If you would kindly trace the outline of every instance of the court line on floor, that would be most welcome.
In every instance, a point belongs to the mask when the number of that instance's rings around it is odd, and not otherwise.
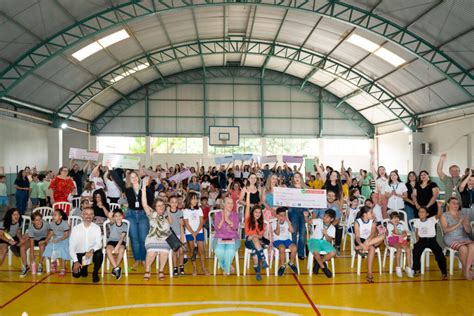
[[[31,286],[21,292],[9,300],[5,303],[0,306],[0,309],[2,309],[14,301],[22,296],[35,287],[43,281],[47,279],[50,275],[47,275],[41,279],[37,282],[36,282]]]
[[[50,281],[44,282],[40,281],[42,285],[47,285],[51,284],[58,285],[102,286],[146,286],[169,287],[201,287],[205,286],[224,287],[262,287],[266,286],[273,287],[287,287],[296,286],[296,284],[290,283],[273,283],[267,284],[263,283],[259,284],[208,284],[205,283],[201,284],[174,284],[166,283],[168,284],[146,283],[78,283],[68,282]],[[464,279],[450,279],[448,280],[434,279],[428,280],[405,280],[383,281],[374,281],[374,283],[360,282],[347,282],[325,283],[300,283],[304,286],[326,286],[349,285],[360,285],[383,284],[410,283],[440,282],[461,281],[467,281]],[[35,284],[40,282],[16,281],[0,281],[0,283],[26,283]]]
[[[293,274],[293,277],[301,291],[302,291],[307,300],[311,306],[316,315],[321,316],[321,314],[320,312],[314,303],[311,298],[308,294],[299,280],[297,276],[298,275]]]
[[[244,305],[259,306],[272,306],[306,308],[312,308],[306,303],[280,302],[245,301],[193,301],[191,302],[176,302],[158,303],[138,304],[115,306],[104,307],[85,310],[73,311],[53,314],[49,314],[52,316],[65,315],[78,315],[82,314],[95,313],[118,310],[129,309],[136,309],[158,307],[190,306],[211,305],[224,305],[229,306],[235,304],[238,306]],[[399,312],[394,312],[375,310],[371,309],[357,308],[341,306],[321,305],[320,308],[325,309],[351,311],[367,313],[373,313],[387,315],[410,315],[408,314],[403,314]],[[187,315],[186,312],[180,314],[183,315]]]

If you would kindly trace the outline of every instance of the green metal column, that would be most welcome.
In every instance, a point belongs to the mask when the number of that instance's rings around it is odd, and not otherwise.
[[[262,76],[260,76],[260,133],[262,137],[265,136],[264,119],[264,84],[263,80],[264,80]]]
[[[323,136],[323,109],[322,92],[322,88],[321,90],[320,88],[318,97],[319,97],[318,101],[319,113],[319,138],[322,138]]]
[[[206,75],[206,71],[203,69],[204,74],[203,79],[203,135],[205,135],[205,137],[208,133],[207,132],[207,86]]]
[[[149,124],[149,91],[147,86],[145,89],[145,126],[145,130],[146,136],[148,136],[150,135]]]

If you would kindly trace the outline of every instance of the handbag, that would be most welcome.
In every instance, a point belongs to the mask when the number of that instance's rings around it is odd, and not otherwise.
[[[176,251],[183,246],[183,244],[171,228],[170,230],[170,234],[166,239],[166,241],[170,247],[173,251]]]

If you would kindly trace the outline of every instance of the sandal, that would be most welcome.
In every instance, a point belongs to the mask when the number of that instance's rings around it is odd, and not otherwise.
[[[159,280],[161,281],[165,280],[165,276],[163,271],[160,271],[159,274]]]
[[[151,272],[145,272],[144,276],[144,280],[146,281],[150,280],[151,274]]]
[[[367,275],[367,277],[366,278],[368,283],[374,283],[373,278],[373,276],[371,275]]]

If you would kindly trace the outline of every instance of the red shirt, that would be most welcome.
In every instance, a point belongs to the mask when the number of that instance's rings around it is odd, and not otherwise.
[[[205,206],[207,207],[202,207],[203,216],[203,220],[205,223],[208,219],[209,214],[210,210],[210,206]]]
[[[75,187],[72,179],[71,178],[63,179],[59,177],[54,177],[56,178],[53,178],[50,184],[49,188],[53,190],[53,198],[54,202],[67,202],[69,194],[70,194],[74,191]]]

